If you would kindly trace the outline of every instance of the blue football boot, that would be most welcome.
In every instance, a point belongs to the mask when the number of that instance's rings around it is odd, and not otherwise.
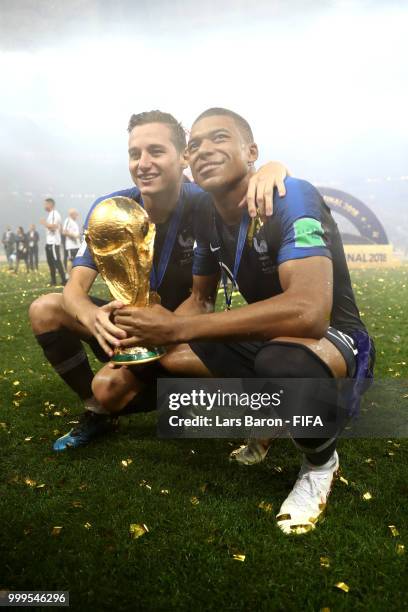
[[[53,447],[53,451],[62,451],[68,449],[81,447],[86,445],[99,436],[115,431],[117,427],[118,419],[114,418],[110,415],[100,414],[87,410],[80,415],[78,424],[67,433],[55,441]]]

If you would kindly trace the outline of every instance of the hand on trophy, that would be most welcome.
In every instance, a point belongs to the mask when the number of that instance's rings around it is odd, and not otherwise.
[[[146,346],[154,346],[171,344],[177,342],[177,325],[181,319],[176,315],[158,304],[145,308],[126,306],[114,312],[114,325],[127,333],[127,338],[119,340],[119,346],[123,348],[141,345]]]
[[[85,237],[99,272],[105,281],[112,295],[119,302],[117,307],[126,305],[127,309],[147,307],[151,302],[157,300],[157,295],[150,290],[150,273],[152,268],[155,227],[149,220],[147,212],[135,201],[125,197],[118,196],[103,200],[94,208],[89,220]],[[128,330],[119,330],[109,319],[112,312],[112,302],[102,309],[95,324],[96,338],[115,364],[120,365],[135,365],[159,359],[165,351],[160,347],[149,341],[149,348],[136,342],[125,345],[118,342],[118,338],[124,338],[123,333]]]
[[[114,311],[119,312],[119,310],[124,304],[116,299],[94,310],[91,319],[87,321],[87,327],[96,338],[100,345],[110,358],[113,354],[113,347],[118,347],[120,340],[126,338],[126,332],[113,324],[112,317]]]

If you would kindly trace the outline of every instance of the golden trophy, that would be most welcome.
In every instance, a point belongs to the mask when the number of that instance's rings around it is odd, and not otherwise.
[[[160,301],[159,295],[150,291],[150,274],[153,262],[153,251],[155,232],[155,225],[151,223],[145,210],[135,201],[127,197],[115,196],[104,200],[94,207],[88,222],[88,227],[85,233],[85,238],[99,272],[106,283],[113,297],[127,305],[145,307]],[[162,347],[138,347],[115,348],[111,362],[120,365],[138,365],[158,359],[166,353]]]

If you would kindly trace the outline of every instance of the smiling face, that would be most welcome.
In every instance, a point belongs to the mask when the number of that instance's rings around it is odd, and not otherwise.
[[[173,142],[171,129],[168,125],[161,123],[151,123],[143,125],[139,125],[133,128],[129,135],[129,168],[132,179],[143,195],[152,195],[165,192],[174,189],[174,185],[179,183],[183,171],[186,166],[184,152],[178,152]]]
[[[249,172],[250,167],[257,158],[257,148],[255,144],[247,142],[232,117],[221,115],[203,117],[193,125],[188,146],[188,159],[195,182],[206,191],[214,193],[226,190],[237,185]]]

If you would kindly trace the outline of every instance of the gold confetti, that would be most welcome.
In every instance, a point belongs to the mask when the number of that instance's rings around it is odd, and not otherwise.
[[[133,461],[133,460],[129,458],[130,459],[123,460],[121,461],[121,465],[125,468],[127,468]]]
[[[290,530],[291,528],[291,533],[298,535],[302,535],[309,532],[310,531],[314,528],[312,524],[306,524],[304,525],[291,525]]]
[[[329,568],[330,566],[330,561],[329,557],[321,556],[320,559],[320,566],[325,568]]]
[[[81,502],[76,500],[72,502],[72,506],[75,508],[82,508],[83,506]]]
[[[131,524],[129,529],[129,533],[130,533],[132,539],[136,539],[144,535],[149,532],[149,531],[148,527],[144,524]]]
[[[162,489],[160,492],[161,495],[169,495],[169,490],[167,489]]]
[[[5,422],[1,422],[0,425],[1,428],[6,430],[7,428],[7,424]]]
[[[334,586],[339,589],[345,592],[346,593],[348,593],[350,589],[348,585],[346,583],[342,582],[339,582],[334,585]]]
[[[396,552],[398,555],[402,555],[405,554],[405,545],[401,544],[397,544],[396,548]]]
[[[244,554],[233,554],[232,556],[234,560],[241,561],[239,562],[244,562],[246,557],[246,555]]]
[[[35,481],[27,477],[24,480],[25,484],[26,484],[30,487],[34,487],[38,484]]]
[[[282,473],[283,471],[282,467],[278,466],[276,466],[272,469],[278,473]]]
[[[197,505],[201,502],[200,501],[197,496],[192,496],[190,499],[191,504],[193,505]]]
[[[366,501],[368,501],[372,499],[372,495],[368,492],[367,492],[363,494],[362,498]]]
[[[340,476],[339,479],[341,482],[347,485],[349,484],[348,480],[342,476]]]
[[[30,437],[27,437],[23,440],[26,442],[30,442],[33,438],[33,436],[28,436]]]
[[[365,459],[365,463],[370,464],[374,462],[374,459],[370,458],[366,458],[368,459]]]
[[[390,525],[388,526],[390,530],[393,537],[398,537],[400,535],[398,530],[395,525]]]
[[[20,385],[20,381],[17,380],[13,382],[13,386],[17,386]]]
[[[58,417],[62,416],[62,413],[59,411],[55,411],[53,414],[53,415]]]
[[[45,483],[41,483],[41,484],[36,485],[36,489],[40,489],[45,488],[46,484]]]
[[[61,526],[54,526],[52,530],[51,536],[59,536],[63,527]]]
[[[258,508],[263,510],[268,513],[272,512],[273,508],[273,505],[264,501],[261,501],[258,506]]]
[[[149,490],[153,489],[152,488],[150,484],[145,480],[142,480],[139,484],[139,486],[147,488]]]
[[[92,526],[89,522],[86,522],[84,525],[85,528],[89,530]]]
[[[321,608],[320,611],[321,612],[331,612],[331,609],[328,607],[323,607],[325,608]]]

